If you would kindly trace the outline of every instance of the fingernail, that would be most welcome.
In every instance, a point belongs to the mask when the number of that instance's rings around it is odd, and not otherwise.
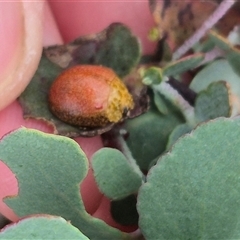
[[[42,52],[42,33],[44,1],[27,1],[24,0],[20,1],[14,1],[4,2],[0,1],[0,34],[1,38],[0,43],[1,43],[0,52],[0,110],[7,106],[17,98],[24,90],[36,71]]]

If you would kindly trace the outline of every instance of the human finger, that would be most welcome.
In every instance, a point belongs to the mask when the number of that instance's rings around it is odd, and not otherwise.
[[[44,4],[42,1],[0,1],[0,33],[1,37],[0,60],[0,110],[7,106],[10,103],[20,94],[29,82],[33,74],[36,69],[41,55],[42,47],[42,19]]]
[[[15,101],[5,108],[0,113],[0,138],[9,132],[22,126],[23,126],[40,130],[44,132],[52,133],[53,129],[42,121],[32,119],[28,120],[23,119],[22,114],[22,110],[18,102]],[[13,196],[17,195],[18,191],[17,181],[13,173],[0,160],[0,185],[2,186],[0,190],[0,212],[10,219],[14,221],[18,219],[18,218],[14,213],[2,200],[5,196]],[[46,46],[54,44],[61,44],[62,40],[57,28],[56,24],[47,4],[44,11],[44,18],[45,22],[44,24],[43,45]],[[86,209],[90,212],[96,211],[96,202],[99,195],[101,198],[101,194],[97,191],[93,183],[92,173],[90,172],[88,176],[81,189],[83,193],[83,201],[86,202]],[[94,152],[102,146],[101,140],[98,136],[93,139],[85,139],[79,138],[75,140],[81,145],[84,152],[90,157],[93,152]],[[92,200],[95,199],[95,202]]]

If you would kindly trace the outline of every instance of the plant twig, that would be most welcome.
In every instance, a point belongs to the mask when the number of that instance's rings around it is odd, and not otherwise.
[[[153,88],[157,91],[161,93],[163,95],[176,106],[180,109],[184,116],[186,120],[191,126],[195,126],[196,124],[194,112],[194,108],[178,93],[175,89],[171,87],[171,85],[165,82],[161,82],[163,83],[156,85],[155,84]]]
[[[133,157],[131,152],[126,143],[121,134],[121,129],[120,132],[117,137],[117,140],[121,147],[121,150],[126,157],[129,162],[129,163],[133,168],[137,174],[141,176],[143,180],[144,183],[145,179],[145,178],[139,167],[136,162],[136,161]]]
[[[232,6],[235,2],[237,0],[223,0],[219,5],[212,15],[208,17],[208,18],[196,32],[188,39],[184,42],[182,46],[181,46],[174,52],[173,56],[173,60],[177,60],[178,59],[182,56],[190,49],[205,35],[207,31],[213,27],[225,14]]]

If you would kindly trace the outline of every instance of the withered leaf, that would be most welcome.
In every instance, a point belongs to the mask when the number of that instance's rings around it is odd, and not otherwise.
[[[182,45],[184,41],[190,37],[204,22],[214,11],[218,5],[217,1],[181,0],[183,1],[169,0],[149,0],[150,9],[152,13],[154,19],[157,25],[162,32],[162,37],[166,37],[171,49],[175,49]],[[239,9],[234,5],[216,25],[216,28],[223,36],[227,36],[230,31],[232,30],[235,25],[239,24]]]
[[[23,108],[25,118],[32,118],[41,119],[45,121],[49,124],[53,125],[56,134],[72,137],[82,136],[91,137],[108,131],[115,125],[110,123],[110,124],[102,128],[77,128],[61,121],[50,112],[48,105],[48,94],[51,84],[59,74],[67,68],[79,64],[95,64],[107,66],[113,69],[116,73],[122,77],[127,75],[137,64],[140,58],[140,46],[138,40],[125,25],[118,23],[114,23],[100,33],[79,38],[71,43],[65,45],[48,47],[44,51],[38,68],[32,80],[25,90],[18,99]],[[139,83],[131,81],[131,76],[129,80],[125,79],[124,81],[132,94],[136,104],[134,110],[134,115],[139,115],[147,108],[146,91],[145,87],[139,86]],[[145,99],[141,97],[145,95]]]

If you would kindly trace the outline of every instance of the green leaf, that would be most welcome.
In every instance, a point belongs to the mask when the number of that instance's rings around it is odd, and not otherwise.
[[[31,240],[35,239],[39,240],[52,239],[60,240],[58,239],[72,239],[85,240],[89,239],[84,235],[76,228],[64,219],[60,217],[58,217],[47,215],[36,215],[23,219],[16,223],[9,225],[3,229],[0,233],[0,239],[4,240],[7,239],[31,239]]]
[[[221,36],[215,32],[211,31],[209,35],[211,40],[221,49],[225,51],[226,51],[226,55],[227,59],[235,72],[240,76],[239,63],[240,65],[240,52],[238,48],[234,47],[234,46],[228,39]]]
[[[200,92],[199,93],[195,101],[195,115],[198,121],[201,122],[205,121],[219,117],[230,117],[231,113],[231,109],[229,92],[229,88],[226,82],[222,81],[218,81],[220,82],[215,82],[210,84],[207,89]]]
[[[88,161],[84,153],[76,142],[68,138],[50,134],[46,134],[39,131],[22,128],[4,137],[0,143],[0,159],[13,171],[17,178],[20,190],[18,196],[8,198],[4,200],[11,209],[20,217],[40,213],[60,216],[69,221],[82,232],[91,239],[114,239],[129,238],[127,235],[109,226],[101,220],[91,217],[85,210],[79,190],[79,185],[86,176],[88,169]]]
[[[161,68],[157,67],[150,67],[146,69],[142,69],[142,82],[146,85],[159,84],[163,81],[162,70]]]
[[[131,195],[123,199],[111,201],[111,213],[114,220],[122,225],[126,226],[133,225],[137,225],[138,223],[138,213],[136,207],[137,200],[136,197],[137,196]]]
[[[155,105],[159,112],[165,115],[168,114],[168,109],[166,104],[164,100],[162,95],[157,91],[153,89],[153,98]]]
[[[134,158],[142,170],[148,170],[150,163],[157,157],[165,151],[169,135],[176,126],[184,121],[182,117],[179,113],[171,108],[169,102],[166,101],[168,108],[169,113],[165,115],[161,114],[153,104],[148,112],[134,119],[126,120],[124,128],[127,130],[128,134],[126,141],[129,148]]]
[[[141,56],[140,45],[139,41],[131,32],[129,28],[122,24],[118,23],[112,23],[106,31],[106,40],[101,43],[100,48],[97,53],[94,62],[96,64],[100,64],[111,68],[121,77],[126,76],[134,66],[136,66],[139,61]]]
[[[233,46],[228,39],[220,35],[216,32],[214,31],[210,31],[209,35],[210,39],[216,46],[225,51],[228,51],[232,49],[233,47]]]
[[[219,118],[202,124],[192,132],[179,139],[172,149],[170,153],[165,154],[158,162],[156,166],[152,168],[147,177],[147,182],[140,188],[137,205],[140,218],[139,224],[143,234],[148,239],[169,239],[240,239],[240,233],[239,225],[240,221],[240,183],[239,179],[240,159],[240,153],[239,149],[240,143],[240,123],[239,119],[229,119]]]
[[[227,60],[217,60],[207,66],[195,76],[193,80],[190,85],[190,88],[196,92],[197,93],[207,88],[209,84],[220,81],[222,80],[227,82],[230,86],[231,91],[238,96],[240,96],[240,77],[236,74],[231,66],[228,62]]]
[[[95,153],[92,157],[92,166],[94,174],[95,179],[100,190],[106,196],[111,199],[121,199],[133,193],[137,192],[142,183],[142,176],[136,171],[134,169],[130,164],[126,158],[119,150],[110,148],[102,148]]]
[[[176,126],[169,136],[169,137],[168,141],[167,146],[168,151],[176,141],[182,136],[188,133],[192,130],[192,127],[190,126],[186,123],[182,124],[181,124],[177,126]]]
[[[213,41],[209,38],[208,38],[203,41],[196,43],[193,47],[194,52],[199,53],[199,52],[204,53],[206,53],[214,49],[215,45]]]
[[[202,62],[204,58],[204,54],[200,53],[195,53],[197,54],[190,55],[179,60],[173,62],[167,65],[163,68],[163,76],[174,76],[183,73],[196,67]]]
[[[238,50],[234,50],[236,51],[232,51],[227,54],[227,59],[229,62],[229,63],[235,72],[240,78],[240,71],[239,67],[240,61],[240,51]]]

